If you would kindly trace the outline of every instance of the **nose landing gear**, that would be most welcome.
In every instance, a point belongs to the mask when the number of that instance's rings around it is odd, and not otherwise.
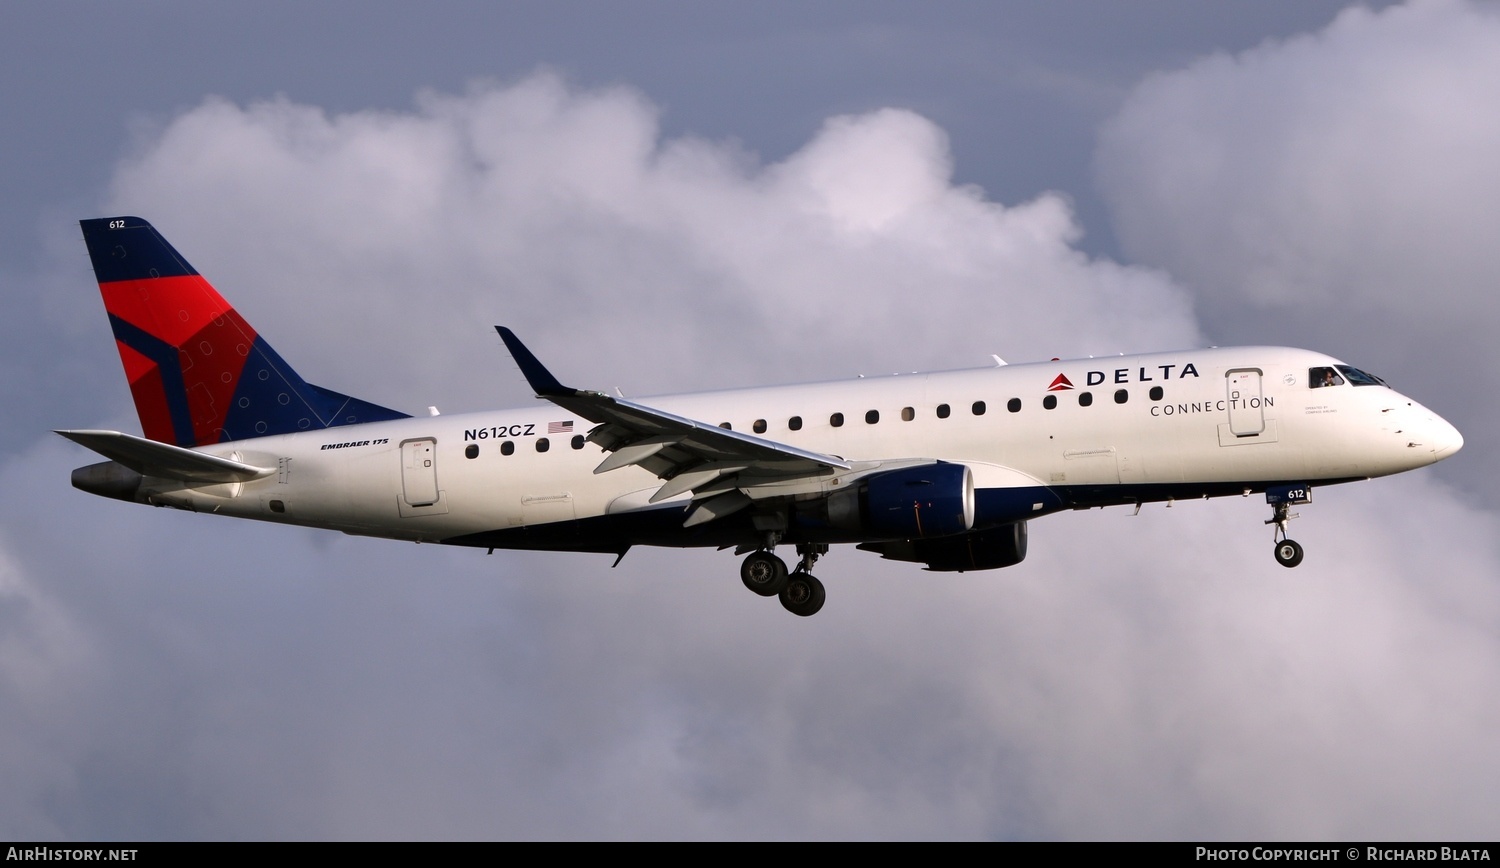
[[[1300,544],[1289,539],[1283,539],[1276,543],[1274,552],[1277,562],[1286,567],[1290,568],[1298,565],[1303,561],[1304,551]]]
[[[1302,562],[1304,555],[1303,546],[1287,537],[1287,523],[1298,515],[1289,511],[1292,505],[1310,503],[1310,487],[1306,485],[1269,487],[1266,492],[1267,502],[1273,506],[1273,517],[1265,522],[1276,526],[1273,538],[1275,543],[1273,552],[1277,563],[1288,568],[1296,567]]]

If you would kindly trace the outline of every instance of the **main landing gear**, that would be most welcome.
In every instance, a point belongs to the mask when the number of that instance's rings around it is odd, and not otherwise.
[[[1298,515],[1289,512],[1291,505],[1310,503],[1310,487],[1303,485],[1268,488],[1266,493],[1267,501],[1273,508],[1273,517],[1265,522],[1276,526],[1273,537],[1275,543],[1273,552],[1277,563],[1288,568],[1296,567],[1303,561],[1304,551],[1301,545],[1287,537],[1287,523]]]
[[[810,573],[819,556],[827,552],[827,545],[815,544],[799,544],[796,549],[801,558],[796,568],[789,572],[785,562],[765,549],[753,552],[746,557],[741,566],[741,578],[746,587],[760,596],[778,596],[783,607],[793,614],[804,617],[814,615],[822,608],[827,594],[822,583]]]
[[[743,562],[740,570],[742,582],[751,591],[762,596],[776,596],[786,587],[788,580],[788,570],[786,564],[779,558],[767,551],[762,550],[751,553]]]

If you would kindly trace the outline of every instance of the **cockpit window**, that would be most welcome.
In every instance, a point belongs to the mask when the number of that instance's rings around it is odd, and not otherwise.
[[[1385,382],[1378,377],[1346,365],[1338,365],[1338,370],[1355,386],[1370,386],[1374,385],[1385,386]]]
[[[1344,385],[1345,381],[1333,367],[1315,367],[1310,369],[1308,380],[1310,388],[1318,388]]]

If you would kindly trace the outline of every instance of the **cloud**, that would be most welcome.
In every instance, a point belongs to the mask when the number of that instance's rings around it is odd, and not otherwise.
[[[446,550],[132,507],[69,491],[61,480],[83,459],[69,443],[49,442],[0,463],[0,484],[35,496],[3,505],[6,553],[80,641],[71,682],[14,682],[1,706],[47,710],[5,723],[8,750],[50,759],[22,769],[1,822],[14,837],[644,837],[683,838],[1492,837],[1497,758],[1489,746],[1500,699],[1494,518],[1423,474],[1324,491],[1295,528],[1310,554],[1296,572],[1274,566],[1258,500],[1071,513],[1035,523],[1029,560],[999,573],[935,575],[845,549],[819,563],[831,600],[814,620],[797,619],[740,588],[727,553],[637,549],[614,571],[598,556]],[[549,75],[424,97],[412,111],[333,114],[283,99],[244,106],[211,99],[151,133],[118,169],[105,210],[148,217],[305,373],[317,382],[397,406],[457,409],[531,400],[488,331],[492,321],[513,324],[567,381],[644,392],[970,364],[996,350],[1019,359],[1197,344],[1191,297],[1160,272],[1082,256],[1065,196],[1005,206],[953,181],[944,132],[914,113],[890,110],[830,119],[803,149],[770,166],[730,144],[660,137],[651,103],[628,89],[575,89]],[[77,423],[130,427],[122,386],[115,410]],[[46,617],[21,613],[18,637],[44,635]],[[1391,498],[1425,508],[1392,518]]]
[[[8,738],[0,740],[0,773],[6,780],[25,782],[21,787],[8,787],[0,797],[0,828],[18,837],[24,829],[33,837],[52,837],[61,834],[62,823],[37,798],[47,786],[65,790],[77,755],[59,746],[73,727],[67,717],[77,696],[93,690],[99,665],[97,646],[80,627],[81,618],[63,602],[42,588],[35,571],[18,554],[15,540],[0,539],[0,733],[29,735],[26,739]]]
[[[605,376],[596,359],[609,359],[610,383],[634,392],[840,377],[854,373],[979,365],[992,352],[1024,358],[1130,351],[1119,335],[1133,335],[1153,346],[1188,346],[1198,341],[1183,292],[1156,274],[1085,257],[1069,246],[1079,232],[1064,198],[1052,194],[1009,208],[953,183],[946,138],[930,121],[899,109],[831,119],[808,145],[781,163],[765,166],[730,144],[659,137],[653,107],[631,90],[572,91],[555,76],[540,74],[508,86],[480,85],[464,95],[426,94],[410,113],[364,112],[336,116],[282,99],[243,107],[213,99],[172,122],[116,175],[108,209],[150,218],[223,292],[257,306],[248,313],[285,355],[387,391],[371,398],[404,406],[491,407],[496,383],[519,392],[489,325],[509,323],[574,380]],[[333,330],[359,333],[357,365]]]
[[[1490,430],[1500,423],[1496,402],[1473,399],[1500,389],[1500,353],[1491,337],[1500,325],[1492,291],[1500,277],[1500,213],[1493,204],[1500,196],[1500,119],[1489,107],[1500,101],[1500,15],[1493,6],[1448,0],[1423,0],[1377,12],[1351,7],[1320,32],[1267,43],[1242,54],[1205,57],[1180,70],[1155,75],[1139,86],[1101,135],[1096,162],[1123,247],[1133,260],[1162,268],[1200,292],[1200,310],[1216,340],[1306,344],[1376,370],[1471,432]],[[1474,481],[1492,507],[1500,470],[1474,450],[1444,468],[1450,479]]]

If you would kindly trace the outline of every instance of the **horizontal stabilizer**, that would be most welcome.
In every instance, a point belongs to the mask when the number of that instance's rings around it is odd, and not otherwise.
[[[115,431],[101,430],[56,430],[58,434],[90,449],[142,475],[200,484],[243,482],[265,477],[277,472],[276,468],[264,468],[206,454]]]

